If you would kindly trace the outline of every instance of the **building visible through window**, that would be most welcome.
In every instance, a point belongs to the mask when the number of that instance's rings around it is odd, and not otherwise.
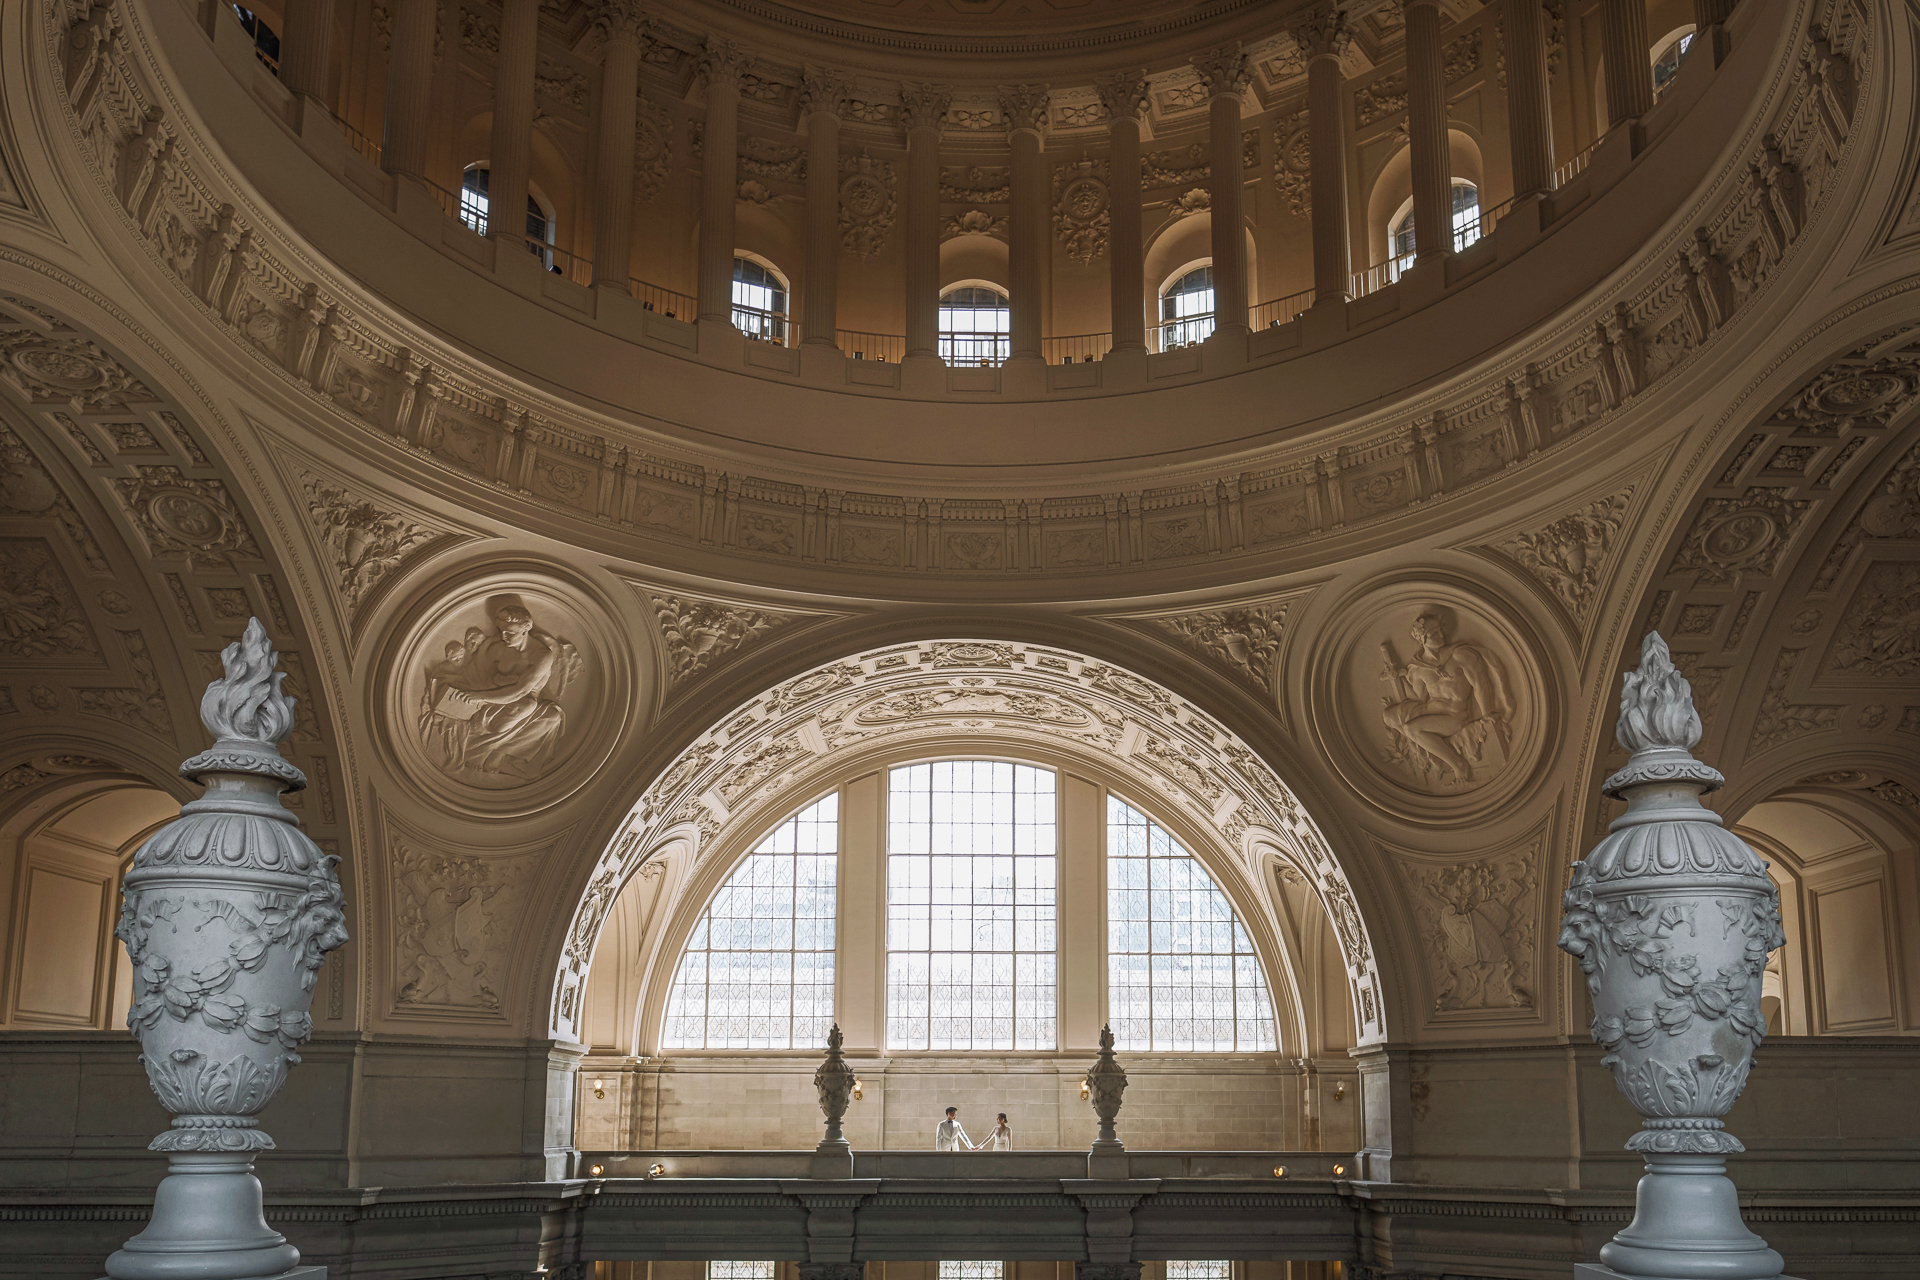
[[[1210,264],[1189,270],[1166,287],[1161,298],[1160,350],[1168,350],[1205,340],[1215,329],[1215,292]]]
[[[1010,308],[1008,294],[988,285],[965,285],[949,289],[940,298],[938,314],[940,356],[951,366],[998,366],[1010,356]]]
[[[749,337],[784,345],[787,337],[788,315],[788,289],[785,280],[773,269],[753,259],[737,256],[734,260],[732,291],[732,321],[738,329]]]
[[[480,235],[488,234],[489,208],[488,194],[490,170],[480,166],[471,166],[463,174],[459,212],[460,220]],[[525,234],[527,239],[537,243],[529,245],[529,251],[544,256],[543,245],[551,243],[551,223],[538,201],[528,195]]]

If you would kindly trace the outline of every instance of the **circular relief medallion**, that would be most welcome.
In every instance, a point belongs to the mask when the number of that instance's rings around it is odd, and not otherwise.
[[[89,362],[69,352],[50,347],[30,347],[16,353],[12,358],[17,367],[36,380],[77,391],[90,389],[105,383],[105,373]]]
[[[1105,185],[1095,178],[1080,178],[1069,184],[1062,195],[1062,208],[1068,217],[1077,221],[1087,221],[1097,216],[1108,204],[1108,195]]]
[[[628,692],[623,651],[611,643],[599,610],[587,607],[576,593],[524,577],[491,579],[461,591],[419,617],[397,652],[386,679],[387,738],[411,780],[473,812],[527,811],[556,800],[584,780],[605,757],[624,718]]]
[[[151,499],[148,506],[149,515],[157,525],[181,541],[195,545],[211,545],[219,542],[226,532],[226,518],[195,495],[180,490],[162,490]]]
[[[1741,563],[1764,551],[1776,535],[1778,525],[1770,515],[1757,511],[1742,511],[1728,514],[1710,526],[1703,534],[1701,546],[1705,555],[1718,562],[1729,565]]]
[[[1313,698],[1316,729],[1332,758],[1359,794],[1418,820],[1481,811],[1511,799],[1541,769],[1548,706],[1532,648],[1519,628],[1464,592],[1443,585],[1411,583],[1381,591],[1347,608],[1344,621],[1330,627]]]
[[[1871,410],[1894,399],[1904,390],[1904,382],[1899,378],[1888,374],[1866,373],[1840,377],[1819,390],[1816,401],[1820,408],[1835,414],[1850,415]]]
[[[865,219],[875,216],[885,208],[887,201],[886,189],[876,178],[863,174],[854,174],[842,184],[842,200],[848,211],[858,218]]]
[[[1863,509],[1860,518],[1861,527],[1872,537],[1903,537],[1920,524],[1920,502],[1899,493],[1883,493],[1872,498]]]

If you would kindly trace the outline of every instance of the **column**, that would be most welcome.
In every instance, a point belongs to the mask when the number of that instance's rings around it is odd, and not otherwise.
[[[1314,270],[1315,306],[1347,298],[1352,284],[1348,223],[1345,126],[1343,110],[1341,61],[1353,37],[1344,12],[1330,4],[1315,8],[1301,19],[1292,32],[1308,65],[1308,89],[1311,213]]]
[[[642,14],[634,0],[601,0],[594,18],[605,34],[600,94],[594,201],[594,283],[624,293],[629,289],[635,123]]]
[[[1507,99],[1513,190],[1516,197],[1547,193],[1551,189],[1554,168],[1541,0],[1503,0],[1502,14],[1507,80]]]
[[[1001,104],[1007,119],[1011,156],[1010,260],[1011,362],[1042,361],[1042,295],[1046,273],[1049,226],[1049,195],[1042,134],[1050,100],[1046,86],[1002,86]]]
[[[1241,102],[1252,75],[1247,57],[1236,44],[1214,50],[1193,60],[1209,93],[1211,243],[1215,306],[1215,336],[1244,335],[1248,329],[1248,297],[1241,146]]]
[[[1409,134],[1411,158],[1413,210],[1418,258],[1423,260],[1452,251],[1452,198],[1444,71],[1441,45],[1439,0],[1404,0]]]
[[[709,36],[700,65],[707,79],[697,288],[701,321],[730,323],[737,191],[738,115],[740,79],[748,61],[740,44],[720,36]]]
[[[1110,229],[1109,248],[1112,351],[1145,351],[1145,317],[1141,191],[1142,122],[1149,105],[1147,82],[1143,76],[1127,75],[1101,83],[1098,88],[1108,113]]]
[[[280,66],[280,79],[294,95],[309,95],[327,102],[334,17],[334,0],[290,0],[286,7]]]
[[[488,235],[514,248],[524,245],[530,169],[539,0],[505,0],[497,64],[488,189]]]
[[[437,17],[435,0],[396,0],[387,70],[381,158],[383,167],[393,174],[425,178],[433,69],[432,61]]]
[[[1610,128],[1638,118],[1653,107],[1649,36],[1647,32],[1645,0],[1600,0],[1604,73]]]
[[[809,68],[805,74],[802,89],[802,117],[807,134],[806,239],[802,344],[835,347],[837,323],[837,277],[841,246],[839,222],[839,110],[845,79],[835,71]]]
[[[939,234],[938,215],[941,136],[951,99],[950,91],[936,85],[903,85],[901,95],[908,149],[903,217],[906,359],[911,360],[938,360]]]

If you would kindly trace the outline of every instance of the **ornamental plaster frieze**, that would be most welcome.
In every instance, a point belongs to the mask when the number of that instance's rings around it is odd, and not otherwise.
[[[673,585],[628,578],[628,583],[649,608],[657,627],[662,693],[669,696],[693,678],[729,665],[733,659],[777,634],[783,640],[802,633],[814,625],[850,616],[838,611],[784,607],[716,596]]]
[[[683,842],[696,862],[708,855],[723,830],[757,829],[803,799],[805,790],[854,757],[980,737],[1103,761],[1148,790],[1159,806],[1222,843],[1257,884],[1263,847],[1277,850],[1299,869],[1330,916],[1346,922],[1348,976],[1357,995],[1359,1043],[1374,1042],[1386,1034],[1376,946],[1360,914],[1347,874],[1295,794],[1248,745],[1188,701],[1141,676],[1075,653],[1024,643],[944,639],[889,646],[831,662],[781,683],[719,718],[653,778],[596,860],[568,927],[547,1013],[551,1034],[574,1039],[586,976],[606,913],[625,882],[660,850]]]
[[[1767,90],[1748,169],[1711,185],[1689,228],[1605,297],[1476,380],[1420,404],[1276,451],[1230,475],[1206,474],[1179,484],[1054,497],[969,497],[851,492],[839,476],[772,475],[538,398],[422,334],[408,332],[294,241],[225,174],[178,96],[164,82],[137,6],[118,11],[127,36],[108,41],[89,82],[106,82],[72,122],[101,181],[143,237],[156,264],[225,326],[243,351],[295,381],[370,441],[431,459],[444,484],[469,505],[491,505],[499,494],[580,540],[594,524],[629,541],[713,547],[766,568],[809,561],[916,575],[1080,576],[1173,567],[1207,558],[1268,557],[1407,517],[1586,436],[1695,358],[1766,286],[1822,205],[1846,146],[1853,96],[1873,84],[1863,17],[1823,0],[1801,43],[1822,77],[1782,69]],[[858,556],[820,534],[832,502],[861,509]],[[202,246],[189,263],[167,249],[166,217]]]

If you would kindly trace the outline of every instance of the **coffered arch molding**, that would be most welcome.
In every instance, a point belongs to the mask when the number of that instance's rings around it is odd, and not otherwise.
[[[1354,1005],[1356,1044],[1377,1043],[1388,1037],[1383,931],[1368,924],[1366,882],[1356,883],[1315,816],[1263,755],[1197,704],[1148,677],[1081,652],[1023,641],[926,639],[852,651],[784,680],[714,720],[653,777],[596,856],[566,929],[544,1017],[550,1036],[577,1039],[585,979],[609,909],[627,880],[671,838],[687,839],[699,860],[724,851],[727,835],[767,827],[860,754],[922,750],[917,744],[977,742],[985,732],[1008,744],[1024,740],[1057,757],[1110,758],[1104,774],[1132,784],[1175,833],[1213,854],[1209,865],[1233,867],[1241,902],[1268,901],[1260,885],[1263,845],[1280,849],[1305,872],[1340,936]]]
[[[1262,827],[1249,827],[1236,844],[1169,795],[1161,778],[1128,759],[1114,759],[1086,743],[1028,728],[974,730],[939,724],[934,716],[930,732],[907,720],[891,726],[896,730],[808,761],[768,800],[751,808],[703,841],[697,824],[673,826],[638,860],[641,867],[664,860],[671,899],[656,937],[648,938],[632,1054],[658,1054],[664,1013],[675,971],[690,934],[717,891],[767,833],[792,814],[845,782],[901,764],[930,759],[976,758],[1027,762],[1101,785],[1159,822],[1201,863],[1233,904],[1255,947],[1273,999],[1279,1051],[1288,1058],[1318,1053],[1310,1038],[1305,974],[1300,971],[1298,940],[1287,937],[1285,921],[1263,879],[1280,835]],[[885,703],[884,693],[866,704]]]

